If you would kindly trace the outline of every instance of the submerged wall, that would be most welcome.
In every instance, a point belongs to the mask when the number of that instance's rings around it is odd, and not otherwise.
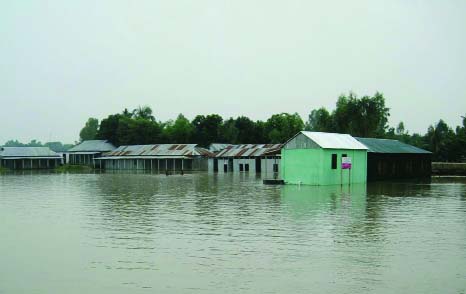
[[[365,183],[367,178],[367,154],[366,150],[352,150],[330,149],[282,149],[281,164],[281,176],[285,183],[294,184],[317,185],[332,185],[341,184],[346,185],[356,183]],[[341,169],[342,158],[344,155],[352,158],[352,169]],[[336,168],[332,167],[332,155],[336,153]]]

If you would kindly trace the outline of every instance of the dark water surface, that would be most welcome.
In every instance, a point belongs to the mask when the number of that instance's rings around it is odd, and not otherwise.
[[[0,293],[290,293],[466,293],[466,181],[459,179],[433,179],[431,183],[381,183],[348,187],[265,186],[255,176],[194,174],[181,176],[166,176],[143,174],[11,174],[0,176]]]

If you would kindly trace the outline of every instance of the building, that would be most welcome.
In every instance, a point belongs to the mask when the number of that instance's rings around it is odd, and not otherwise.
[[[86,140],[75,146],[67,151],[68,158],[67,159],[67,163],[74,165],[83,165],[98,166],[99,162],[95,161],[94,159],[102,156],[103,153],[112,151],[117,148],[112,144],[106,140]]]
[[[101,157],[95,159],[100,163],[101,167],[110,170],[149,170],[163,172],[190,171],[207,171],[207,158],[214,155],[207,150],[199,147],[195,144],[155,144],[153,145],[136,145],[122,146],[110,152],[106,153]]]
[[[432,171],[431,152],[406,144],[396,140],[368,138],[355,138],[360,142],[364,144],[368,149],[368,154],[367,171],[368,181],[391,179],[398,179],[421,178],[430,177]]]
[[[0,147],[0,167],[12,169],[45,169],[54,168],[60,165],[62,160],[61,155],[53,151],[47,147]]]
[[[351,136],[346,134],[327,133],[319,132],[310,132],[302,131],[285,143],[281,151],[281,176],[284,182],[290,184],[325,185],[346,185],[354,183],[365,183],[367,176],[367,147]]]
[[[220,172],[224,173],[231,172],[240,172],[261,173],[273,175],[275,173],[277,176],[279,172],[280,160],[281,155],[280,150],[283,144],[246,144],[242,145],[231,145],[216,154],[215,157],[209,159],[209,172]]]

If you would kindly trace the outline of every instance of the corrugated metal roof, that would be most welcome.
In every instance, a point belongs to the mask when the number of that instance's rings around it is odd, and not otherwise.
[[[223,143],[213,143],[209,145],[208,150],[211,152],[218,152],[225,149],[226,148],[233,145],[229,144]]]
[[[22,158],[41,157],[54,157],[61,158],[61,155],[53,151],[48,147],[0,147],[0,157],[5,157],[3,158],[10,157]]]
[[[175,157],[180,156],[212,156],[214,155],[204,148],[196,147],[196,144],[153,144],[151,145],[131,145],[121,146],[111,152],[105,153],[105,157],[109,157],[116,156],[120,157],[123,156],[142,156],[140,157],[149,156],[171,156]]]
[[[86,140],[75,146],[67,151],[68,152],[106,152],[115,150],[116,148],[115,146],[106,140]]]
[[[351,135],[345,134],[334,133],[316,132],[302,131],[300,132],[313,141],[322,148],[327,149],[339,149],[362,150],[367,150],[368,148],[353,137]]]
[[[223,150],[219,153],[214,156],[218,158],[231,157],[259,157],[263,156],[273,150],[281,149],[282,144],[245,144],[241,145],[234,145],[229,148]]]
[[[416,147],[396,140],[387,139],[365,138],[361,138],[357,137],[356,139],[363,144],[368,147],[368,152],[377,153],[395,153],[399,154],[401,153],[422,154],[430,154],[431,152]]]

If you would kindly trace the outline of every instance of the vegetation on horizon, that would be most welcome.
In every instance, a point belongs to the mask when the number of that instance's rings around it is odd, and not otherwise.
[[[456,162],[466,159],[466,118],[463,116],[463,125],[454,129],[450,127],[441,119],[434,125],[429,126],[425,134],[414,133],[410,134],[405,128],[404,123],[400,122],[396,128],[388,126],[390,110],[385,104],[385,99],[382,93],[377,92],[372,96],[357,97],[354,93],[339,96],[335,109],[330,111],[323,107],[311,111],[305,123],[297,112],[293,114],[285,113],[275,114],[265,121],[258,120],[254,121],[247,117],[243,116],[225,119],[218,114],[198,115],[191,121],[180,113],[176,119],[163,122],[157,120],[151,108],[147,106],[141,106],[131,111],[124,109],[121,113],[111,114],[100,122],[95,118],[89,118],[80,133],[80,140],[105,139],[117,146],[123,145],[169,143],[196,143],[205,147],[212,143],[229,143],[233,144],[258,143],[281,143],[285,142],[299,131],[304,130],[343,133],[347,133],[354,136],[395,139],[433,152],[433,160]],[[47,146],[58,152],[71,148],[72,144],[63,144],[59,142],[50,142],[43,144],[34,140],[27,144],[23,144],[17,141],[10,140],[3,146]]]

